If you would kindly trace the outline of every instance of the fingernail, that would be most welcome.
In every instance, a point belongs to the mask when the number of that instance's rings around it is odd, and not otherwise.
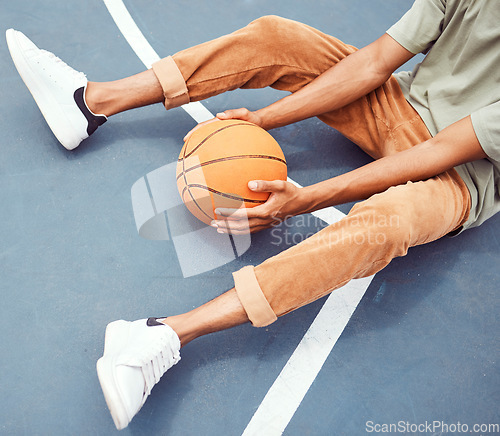
[[[218,226],[216,222],[217,221],[213,221],[210,223],[210,227],[211,226],[215,228],[218,228]]]
[[[220,210],[219,209],[215,209],[214,213],[215,211],[215,214],[220,214]]]
[[[225,232],[223,230],[218,228],[217,231],[218,233],[222,234]]]
[[[221,112],[223,113],[217,113],[217,117],[225,117],[226,116],[225,112]]]
[[[257,189],[258,186],[257,182],[253,181],[250,181],[248,184],[249,188],[252,189]]]

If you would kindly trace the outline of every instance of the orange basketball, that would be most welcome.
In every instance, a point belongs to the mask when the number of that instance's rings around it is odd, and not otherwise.
[[[267,199],[270,193],[250,191],[247,184],[252,180],[287,180],[287,167],[284,155],[279,145],[269,133],[255,124],[239,120],[218,120],[200,127],[188,138],[181,151],[176,169],[177,186],[183,202],[194,216],[207,224],[217,217],[214,212],[216,208],[249,208],[264,203]]]

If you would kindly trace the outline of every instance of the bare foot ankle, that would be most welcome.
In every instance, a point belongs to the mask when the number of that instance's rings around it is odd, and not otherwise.
[[[111,113],[106,113],[105,105],[100,101],[103,100],[99,97],[102,93],[99,89],[99,83],[93,82],[88,82],[85,93],[85,101],[90,111],[95,114],[101,114],[110,117]]]

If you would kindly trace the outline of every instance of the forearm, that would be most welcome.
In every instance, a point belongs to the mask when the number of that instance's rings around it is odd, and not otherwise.
[[[363,56],[359,56],[359,51],[344,59],[336,65],[328,70],[302,89],[256,112],[264,122],[263,127],[268,130],[290,124],[295,122],[340,108],[359,98],[384,83],[387,77],[381,77],[371,74],[369,66]]]
[[[282,126],[341,108],[374,90],[385,82],[396,67],[403,63],[413,55],[398,44],[387,35],[384,35],[375,42],[345,58],[337,64],[326,71],[302,89],[256,112],[262,121],[262,127],[269,129]]]
[[[391,187],[411,181],[423,180],[437,175],[457,165],[486,157],[476,137],[469,116],[443,130],[433,138],[410,149],[385,157],[352,171],[334,178],[304,188],[301,194],[304,212],[309,212],[326,207],[365,199],[376,193],[382,192]]]

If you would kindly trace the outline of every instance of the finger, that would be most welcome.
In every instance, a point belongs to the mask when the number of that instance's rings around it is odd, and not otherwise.
[[[222,219],[233,220],[243,220],[254,217],[260,217],[261,213],[259,210],[255,211],[254,209],[258,208],[261,206],[256,206],[252,208],[248,208],[242,207],[237,209],[231,208],[217,208],[214,213]]]
[[[233,119],[237,119],[248,120],[249,118],[250,111],[248,109],[244,108],[238,108],[240,109],[227,110],[221,113],[217,113],[217,118],[222,120]]]
[[[249,232],[250,226],[249,221],[236,221],[220,220],[212,223],[211,225],[216,228],[218,233],[228,233],[232,234],[235,232]]]
[[[271,181],[257,180],[252,181],[248,182],[248,186],[252,191],[259,192],[279,192],[284,190],[286,185],[284,181],[280,180]]]
[[[254,233],[267,229],[272,226],[268,224],[263,224],[259,225],[254,225],[247,228],[243,230],[231,230],[231,235],[237,236],[241,235],[245,235],[250,233]]]
[[[247,216],[245,207],[241,209],[229,208],[218,208],[214,211],[217,217],[224,218],[240,219]]]
[[[244,230],[233,230],[229,231],[225,229],[217,229],[217,232],[221,234],[229,234],[235,236],[246,235],[254,232],[250,229],[248,227]]]
[[[235,219],[225,218],[217,220],[213,220],[210,225],[213,227],[221,229],[230,229],[228,228],[236,229],[240,229],[262,223],[262,222],[269,221],[259,217],[247,219],[249,218],[245,217],[241,219]]]
[[[266,217],[265,218],[259,217],[246,219],[238,220],[233,220],[229,219],[217,220],[212,221],[210,225],[215,228],[221,233],[224,232],[224,233],[236,231],[242,231],[248,228],[252,229],[256,227],[269,227],[280,224],[281,221],[278,219],[274,219]]]
[[[210,223],[210,226],[216,228],[219,233],[223,232],[227,232],[230,229],[243,229],[250,226],[248,220],[230,220],[222,219],[220,220],[215,220]]]
[[[217,228],[217,232],[222,234],[241,235],[252,233],[271,227],[270,223],[262,223],[254,222],[250,224],[243,226],[236,226],[233,222],[230,226],[226,226]]]
[[[266,219],[270,216],[269,211],[267,203],[262,204],[248,208],[242,207],[237,209],[227,208],[218,208],[215,210],[215,214],[223,219],[230,220],[246,220],[254,218]]]

